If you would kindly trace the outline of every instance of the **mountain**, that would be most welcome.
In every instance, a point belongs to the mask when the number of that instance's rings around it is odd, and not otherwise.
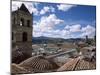
[[[39,37],[33,37],[32,40],[33,44],[37,44],[50,43],[58,43],[69,42],[73,42],[71,43],[75,42],[84,41],[84,39],[80,38],[71,38],[67,39],[59,38],[55,38],[49,37],[41,36]]]
[[[61,38],[54,38],[41,36],[39,37],[34,37],[32,38],[32,42],[36,44],[47,43],[53,43],[60,39]]]

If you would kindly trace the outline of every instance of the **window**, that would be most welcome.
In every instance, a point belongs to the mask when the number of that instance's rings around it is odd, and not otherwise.
[[[20,26],[24,26],[24,19],[22,17],[20,21]]]
[[[27,33],[25,32],[23,32],[22,37],[22,41],[25,42],[27,41]]]
[[[30,27],[30,20],[27,20],[27,26]]]

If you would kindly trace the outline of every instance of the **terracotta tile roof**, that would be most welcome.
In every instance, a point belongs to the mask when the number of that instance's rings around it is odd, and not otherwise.
[[[96,64],[95,63],[84,60],[80,60],[76,65],[77,66],[73,69],[76,70],[87,70],[92,69],[96,69]]]
[[[96,64],[92,62],[91,62],[81,59],[78,57],[79,58],[72,59],[68,62],[66,63],[57,70],[58,71],[69,71],[80,70],[84,70],[95,69],[96,68]]]
[[[12,65],[11,63],[11,73],[15,74],[18,73],[16,74],[21,73],[28,73],[28,71],[22,67],[21,67],[18,65],[13,63]]]
[[[57,70],[58,71],[62,71],[69,70],[73,70],[75,66],[75,64],[79,61],[78,57],[77,59],[70,59],[70,61],[66,63]]]
[[[58,65],[52,61],[48,60],[45,58],[41,56],[36,56],[38,57],[32,57],[20,63],[19,66],[23,67],[29,71],[34,72],[42,72],[56,69],[58,68]]]

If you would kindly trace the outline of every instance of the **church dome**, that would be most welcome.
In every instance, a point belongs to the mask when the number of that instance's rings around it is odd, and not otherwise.
[[[51,61],[47,59],[42,56],[35,56],[37,57],[32,57],[20,63],[19,66],[23,67],[28,70],[32,72],[44,72],[53,71],[58,68],[58,65],[52,61]]]

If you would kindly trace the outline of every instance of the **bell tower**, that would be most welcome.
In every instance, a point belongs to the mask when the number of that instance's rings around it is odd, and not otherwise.
[[[17,47],[19,49],[23,52],[31,56],[32,54],[32,32],[33,18],[33,13],[32,15],[23,3],[20,8],[19,8],[15,11],[12,12],[12,50],[13,50]]]

